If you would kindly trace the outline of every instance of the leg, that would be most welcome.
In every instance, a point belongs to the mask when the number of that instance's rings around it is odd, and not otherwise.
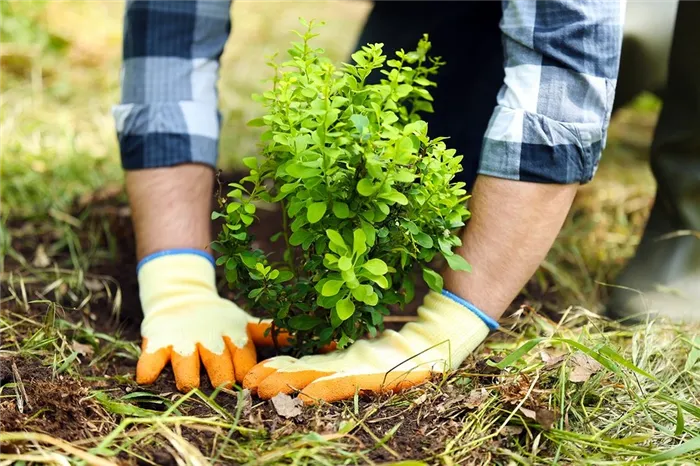
[[[612,292],[608,312],[615,317],[626,317],[645,314],[646,304],[650,304],[652,309],[679,319],[699,319],[700,285],[700,238],[691,234],[700,231],[700,55],[697,50],[700,34],[697,24],[700,19],[700,2],[680,2],[669,64],[669,79],[663,107],[652,146],[651,166],[658,185],[655,203],[636,254],[618,279],[620,285],[649,292],[644,303],[639,297],[639,293],[617,289]],[[675,295],[653,291],[660,286],[680,291]],[[667,238],[674,232],[678,232],[675,237]]]
[[[438,87],[431,89],[435,113],[422,115],[429,125],[431,137],[448,136],[447,144],[464,156],[463,171],[458,177],[467,184],[467,189],[471,190],[476,176],[483,136],[496,101],[496,97],[504,78],[501,33],[498,25],[502,15],[501,2],[376,2],[359,40],[359,44],[381,42],[385,44],[385,51],[390,57],[398,49],[412,50],[424,33],[428,33],[432,44],[432,55],[441,57],[446,63],[434,79]]]

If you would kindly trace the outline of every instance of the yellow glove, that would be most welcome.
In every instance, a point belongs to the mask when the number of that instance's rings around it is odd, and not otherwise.
[[[352,398],[357,390],[373,392],[399,391],[428,380],[433,373],[440,373],[457,368],[463,361],[487,336],[490,328],[497,328],[498,324],[473,306],[444,290],[442,295],[434,292],[428,294],[418,312],[418,320],[404,326],[400,332],[386,331],[378,340],[354,342],[347,350],[321,355],[307,356],[299,359],[283,356],[269,359],[254,366],[244,379],[243,385],[266,400],[280,393],[289,393],[300,391],[299,397],[308,405],[321,400],[329,402]]]
[[[187,391],[200,385],[200,361],[204,364],[212,384],[216,386],[225,385],[229,386],[235,381],[240,382],[257,361],[255,344],[271,345],[271,339],[262,336],[269,324],[249,315],[232,302],[219,297],[215,284],[215,272],[213,258],[205,252],[191,249],[177,249],[159,252],[144,258],[138,265],[137,272],[144,318],[141,327],[142,341],[142,353],[137,365],[136,379],[139,384],[149,384],[154,382],[168,362],[172,364],[177,388],[181,391]]]

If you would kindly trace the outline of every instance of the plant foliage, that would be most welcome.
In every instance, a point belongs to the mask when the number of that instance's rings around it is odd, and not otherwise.
[[[440,254],[454,270],[470,270],[466,261],[452,250],[461,243],[455,232],[469,216],[464,183],[452,181],[461,166],[462,157],[446,147],[444,138],[429,138],[427,124],[420,117],[420,112],[432,112],[431,79],[443,62],[428,56],[431,44],[425,35],[413,52],[398,51],[393,59],[386,60],[381,44],[368,44],[352,55],[353,63],[337,67],[317,48],[313,48],[314,24],[302,21],[306,30],[288,52],[290,59],[283,64],[268,63],[274,70],[272,89],[256,97],[265,106],[266,114],[248,124],[268,128],[261,136],[263,158],[250,157],[243,160],[251,173],[239,183],[233,183],[220,212],[214,212],[213,217],[225,217],[225,225],[213,247],[221,254],[216,263],[224,267],[229,285],[247,296],[251,307],[262,308],[274,321],[274,333],[284,328],[294,336],[296,354],[306,354],[335,340],[341,348],[365,334],[373,335],[383,329],[383,320],[391,305],[403,305],[413,300],[416,275],[420,272],[433,290],[442,289],[442,278],[427,265]],[[271,262],[265,251],[250,247],[253,239],[248,228],[255,220],[257,202],[279,203],[284,219],[281,231],[272,240],[286,242],[284,261]],[[371,73],[382,73],[380,82],[368,83]]]

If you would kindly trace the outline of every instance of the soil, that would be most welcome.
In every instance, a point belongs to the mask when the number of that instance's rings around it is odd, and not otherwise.
[[[142,389],[124,375],[135,373],[135,360],[123,357],[101,358],[98,364],[93,364],[90,354],[80,355],[79,374],[60,374],[28,355],[20,356],[0,357],[0,430],[42,432],[71,442],[104,436],[114,427],[114,414],[109,413],[90,395],[93,390],[106,390],[114,399],[140,389],[167,396],[175,391],[173,375],[168,367],[154,385]],[[88,326],[107,334],[118,334],[124,339],[138,341],[141,312],[135,271],[136,261],[133,227],[123,193],[113,188],[78,201],[72,216],[82,224],[74,230],[84,251],[113,251],[109,258],[93,253],[86,276],[94,279],[112,277],[104,280],[109,291],[96,292],[87,306],[81,306],[67,293],[56,300],[56,290],[46,291],[53,278],[25,282],[29,310],[17,299],[3,299],[2,312],[22,315],[39,322],[45,321],[47,314],[46,298],[60,303],[57,311],[63,319]],[[459,403],[467,394],[448,393],[430,386],[414,388],[406,394],[407,399],[422,400],[418,403],[393,403],[382,408],[381,415],[371,420],[367,429],[357,429],[351,438],[362,449],[370,447],[400,422],[399,426],[385,447],[374,448],[368,455],[374,461],[394,461],[404,458],[420,458],[444,448],[446,442],[458,433],[459,421],[469,411]],[[316,409],[305,409],[300,416],[290,419],[281,418],[270,404],[257,401],[246,409],[244,427],[267,430],[274,437],[301,431],[336,433],[346,411],[342,406],[326,406]],[[51,261],[66,269],[72,269],[70,249],[60,242],[64,231],[45,219],[35,222],[9,219],[7,227],[12,235],[12,247],[30,262],[41,244],[50,253]],[[262,250],[273,251],[281,244],[272,244],[268,239],[282,225],[280,212],[258,209],[259,220],[254,225],[253,230]],[[214,438],[209,432],[182,427],[182,434],[203,452],[210,451]],[[169,453],[148,447],[141,453],[159,464],[175,464]],[[23,267],[11,254],[4,261],[5,274],[22,275]],[[238,399],[221,393],[217,401],[225,409],[235,412]],[[32,334],[22,332],[22,323],[17,323],[14,334],[3,336],[5,348],[18,335],[20,340]],[[412,316],[427,287],[422,283],[417,289],[416,301],[401,314]],[[112,313],[112,298],[121,289],[121,314],[117,320]],[[382,403],[382,398],[361,401],[360,410],[364,411]],[[215,414],[200,405],[185,414],[205,416]],[[2,282],[0,296],[9,298],[10,284]],[[163,410],[164,406],[153,403],[141,403],[139,407]],[[529,294],[545,300],[550,296],[540,296],[534,283]],[[203,375],[202,390],[209,393],[212,389]],[[474,370],[484,366],[483,361],[470,361]],[[233,299],[233,294],[222,285],[221,294]],[[236,179],[235,175],[221,177],[224,184]],[[14,453],[17,444],[2,447]],[[88,376],[103,376],[98,379],[84,379]],[[220,226],[213,224],[214,235]],[[446,390],[457,390],[448,384]],[[19,397],[24,405],[19,409]]]

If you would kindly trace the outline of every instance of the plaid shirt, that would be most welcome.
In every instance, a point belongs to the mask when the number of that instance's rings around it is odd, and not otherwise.
[[[624,0],[552,0],[536,1],[503,1],[502,35],[505,59],[505,78],[484,138],[479,173],[506,179],[552,183],[588,182],[595,172],[605,140],[614,96],[623,32]],[[197,162],[214,166],[216,162],[221,119],[218,111],[216,86],[220,57],[230,32],[230,1],[130,1],[126,9],[124,32],[121,104],[114,108],[123,166],[126,170],[169,166]]]

